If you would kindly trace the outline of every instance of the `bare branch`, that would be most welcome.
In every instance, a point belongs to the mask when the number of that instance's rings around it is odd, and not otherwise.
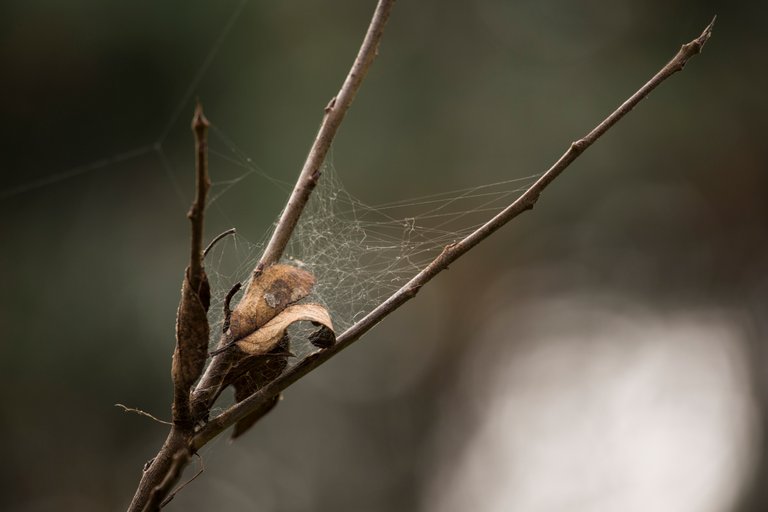
[[[190,478],[174,490],[160,503],[159,508],[163,508],[173,500],[177,493],[181,491],[185,487],[200,476],[204,472],[205,468],[204,463],[202,458],[199,454],[195,453],[197,458],[200,463],[200,467],[196,473]]]
[[[192,121],[196,149],[195,198],[187,215],[191,222],[191,243],[190,262],[184,274],[176,324],[176,346],[173,357],[171,371],[174,387],[174,396],[172,405],[173,425],[165,442],[157,454],[146,466],[128,510],[134,512],[149,510],[159,510],[163,501],[175,484],[191,456],[190,443],[194,430],[190,407],[190,390],[202,372],[207,358],[207,347],[209,336],[207,316],[210,300],[210,290],[206,274],[203,267],[203,254],[202,245],[206,197],[210,184],[207,167],[207,133],[209,124],[198,101]]]
[[[194,290],[198,291],[203,265],[203,248],[204,214],[207,193],[210,187],[210,181],[208,173],[208,157],[207,134],[210,124],[203,113],[201,105],[198,101],[191,126],[195,136],[196,172],[196,192],[195,199],[187,215],[191,222],[192,228],[190,263],[190,273],[189,278]]]
[[[572,162],[630,111],[655,88],[672,75],[682,69],[691,57],[699,53],[710,37],[714,22],[714,18],[699,37],[681,47],[677,54],[650,80],[584,137],[572,143],[566,151],[551,167],[512,204],[459,242],[446,246],[440,255],[406,284],[371,312],[340,335],[335,345],[324,350],[319,350],[246,399],[234,405],[210,421],[193,439],[193,449],[197,449],[240,420],[258,410],[262,409],[280,392],[354,342],[384,318],[415,296],[423,285],[428,282],[460,257],[518,215],[533,208],[543,190],[567,168]]]
[[[332,98],[325,108],[325,113],[319,130],[309,152],[299,177],[255,272],[279,260],[289,240],[305,206],[321,174],[320,169],[336,133],[364,78],[377,53],[384,28],[395,0],[379,0],[361,47],[345,80],[336,96]]]
[[[156,456],[145,466],[142,476],[134,496],[128,508],[128,512],[141,512],[147,510],[157,510],[160,504],[180,476],[180,470],[178,466],[185,458],[188,462],[190,452],[189,446],[189,435],[176,427],[172,427],[166,440]]]
[[[148,501],[143,510],[146,512],[153,512],[158,511],[175,497],[175,493],[186,485],[188,482],[184,484],[178,489],[171,494],[171,490],[179,480],[192,454],[187,447],[174,451],[169,468],[161,482],[153,488]],[[196,475],[191,479],[193,480],[199,475]]]

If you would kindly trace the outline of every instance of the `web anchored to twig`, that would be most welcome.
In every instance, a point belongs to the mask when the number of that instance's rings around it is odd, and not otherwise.
[[[306,270],[290,265],[278,264],[313,190],[320,179],[322,166],[335,134],[377,53],[380,40],[394,0],[379,1],[359,52],[339,92],[328,104],[320,128],[292,193],[268,244],[236,306],[229,306],[239,291],[239,284],[233,287],[226,299],[223,333],[206,367],[209,332],[207,313],[210,302],[208,283],[203,264],[203,211],[208,186],[207,167],[207,123],[198,105],[193,124],[197,149],[196,197],[189,214],[192,225],[192,242],[190,264],[185,274],[177,321],[177,343],[172,370],[174,381],[173,426],[157,456],[146,466],[129,511],[156,510],[165,505],[184,468],[201,447],[233,425],[237,436],[243,433],[276,404],[281,391],[354,342],[384,318],[416,295],[421,287],[483,240],[520,214],[532,208],[545,188],[575,160],[662,82],[683,68],[690,58],[699,53],[711,35],[714,19],[696,39],[684,45],[670,61],[644,85],[584,137],[573,142],[561,157],[513,202],[489,220],[457,242],[446,245],[436,257],[399,289],[336,337],[328,311],[322,305],[305,302],[317,278]],[[288,367],[290,328],[299,322],[308,322],[315,326],[309,338],[315,348],[294,365]],[[214,402],[224,388],[234,386],[237,404],[210,418]]]

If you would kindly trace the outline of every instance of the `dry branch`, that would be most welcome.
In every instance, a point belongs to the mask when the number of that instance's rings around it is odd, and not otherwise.
[[[525,211],[532,209],[543,190],[567,168],[573,161],[629,112],[654,89],[675,73],[682,70],[689,59],[700,52],[710,37],[715,20],[713,19],[699,37],[681,47],[677,54],[643,86],[584,137],[572,143],[563,155],[532,185],[515,201],[497,215],[459,242],[449,245],[423,270],[381,304],[339,336],[334,346],[314,353],[248,398],[231,407],[210,421],[194,438],[194,449],[199,448],[244,417],[253,415],[254,411],[261,410],[283,390],[354,342],[383,319],[416,295],[420,288],[464,254],[504,225]]]
[[[345,80],[336,96],[332,98],[326,107],[322,123],[311,147],[299,177],[266,248],[256,271],[279,260],[292,234],[306,204],[321,175],[320,169],[336,133],[364,78],[378,51],[378,47],[386,23],[395,0],[380,0],[377,6],[366,34],[357,56]]]
[[[203,265],[203,250],[204,216],[207,193],[210,187],[208,172],[207,136],[209,124],[202,111],[202,106],[198,103],[193,117],[192,126],[196,147],[195,198],[187,215],[191,223],[191,245],[189,266],[185,269],[176,324],[176,346],[173,355],[171,373],[173,378],[174,396],[172,407],[173,424],[166,440],[158,453],[145,467],[139,484],[129,507],[128,511],[158,510],[177,481],[192,454],[190,443],[194,430],[190,401],[190,391],[202,372],[205,365],[209,335],[207,315],[210,302],[210,292],[207,278]]]

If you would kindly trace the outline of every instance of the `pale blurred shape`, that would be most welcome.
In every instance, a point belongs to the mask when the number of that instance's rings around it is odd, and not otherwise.
[[[724,512],[732,508],[752,468],[757,442],[756,413],[750,390],[750,377],[740,332],[721,315],[702,313],[660,317],[608,305],[590,306],[579,300],[546,301],[522,313],[511,308],[484,332],[485,340],[468,366],[460,407],[452,401],[440,423],[446,427],[439,437],[434,475],[426,499],[427,511],[512,511],[521,512],[576,511]],[[463,421],[471,423],[467,431],[455,426]],[[526,343],[505,350],[521,338]]]

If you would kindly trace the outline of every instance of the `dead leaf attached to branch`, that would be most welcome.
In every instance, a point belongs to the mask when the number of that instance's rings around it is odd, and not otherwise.
[[[231,314],[228,338],[233,341],[246,337],[264,325],[290,305],[306,297],[310,293],[315,281],[314,275],[307,271],[290,265],[276,264],[266,268],[258,275],[253,278],[242,299]]]
[[[237,376],[232,384],[235,392],[234,396],[236,403],[244,400],[281,374],[288,367],[287,354],[289,354],[289,339],[285,335],[268,354],[259,356],[249,356],[241,361],[234,373]],[[247,416],[236,423],[232,435],[232,440],[243,434],[261,417],[274,407],[280,399],[280,395],[276,396],[261,409]]]
[[[309,321],[324,326],[332,331],[333,329],[331,320],[327,310],[319,304],[299,304],[286,307],[282,312],[260,328],[246,337],[239,340],[234,344],[244,352],[253,355],[266,353],[275,347],[286,334],[286,330],[291,324],[301,321]]]
[[[312,343],[321,348],[329,347],[336,341],[331,318],[325,307],[314,303],[294,304],[309,295],[315,280],[313,275],[305,270],[288,265],[279,264],[268,267],[252,281],[245,296],[231,314],[227,337],[230,341],[221,351],[235,345],[239,350],[239,356],[233,355],[237,362],[232,365],[223,384],[233,386],[235,390],[235,401],[240,402],[280,375],[288,365],[287,359],[290,355],[290,340],[287,330],[293,323],[306,321],[321,327],[308,338]],[[233,438],[238,437],[247,431],[254,423],[277,403],[279,396],[275,396],[268,404],[236,423]]]

